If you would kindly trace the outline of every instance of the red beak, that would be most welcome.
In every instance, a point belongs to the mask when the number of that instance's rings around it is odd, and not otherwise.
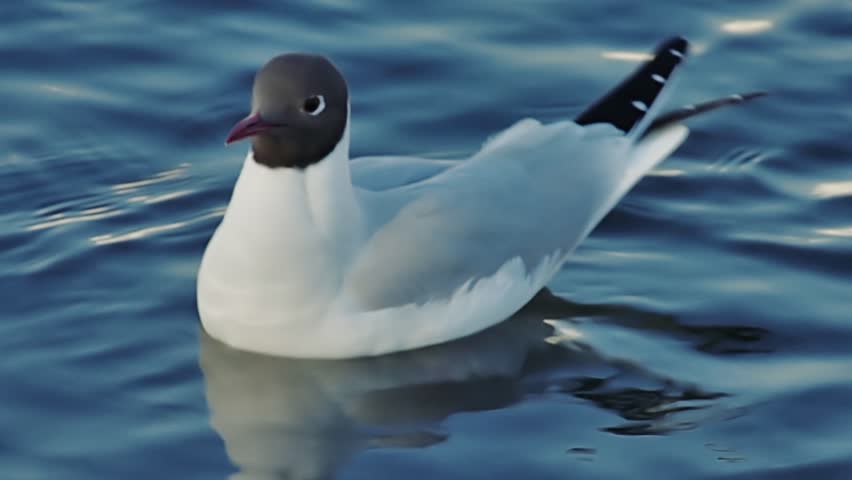
[[[263,132],[274,126],[274,125],[264,120],[259,113],[254,113],[241,120],[232,128],[227,137],[225,144],[227,145],[245,138],[253,136]]]

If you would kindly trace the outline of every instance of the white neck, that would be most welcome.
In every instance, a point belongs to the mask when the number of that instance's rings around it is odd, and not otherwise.
[[[329,298],[334,298],[340,289],[346,270],[363,239],[362,213],[351,182],[349,166],[349,122],[339,143],[327,157],[303,170],[291,168],[270,168],[255,162],[251,153],[247,156],[224,218],[208,247],[202,266],[201,278],[254,292],[258,295],[277,295],[280,302],[290,300],[303,305],[326,305]]]

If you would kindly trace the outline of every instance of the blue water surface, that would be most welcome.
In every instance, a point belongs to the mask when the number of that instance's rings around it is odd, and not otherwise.
[[[6,4],[0,31],[0,103],[5,113],[0,132],[0,473],[9,479],[333,479],[628,479],[846,479],[852,477],[852,299],[852,144],[849,133],[852,122],[852,3],[833,0],[595,2],[539,0],[529,2],[247,1],[34,0]],[[569,303],[543,295],[515,318],[480,335],[423,351],[345,362],[294,361],[235,352],[204,336],[195,311],[195,274],[204,246],[221,217],[246,146],[222,147],[226,132],[247,111],[253,72],[273,55],[289,51],[319,52],[332,58],[349,80],[353,109],[352,154],[416,154],[447,158],[475,151],[484,139],[522,117],[569,118],[626,74],[658,41],[675,33],[692,39],[693,55],[671,100],[673,105],[749,90],[770,90],[770,97],[691,121],[692,136],[676,154],[637,186],[588,239],[550,286]]]

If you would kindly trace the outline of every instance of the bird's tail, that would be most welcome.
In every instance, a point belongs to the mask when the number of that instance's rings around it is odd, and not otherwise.
[[[752,92],[732,95],[696,104],[687,105],[677,109],[666,112],[654,118],[646,130],[642,134],[643,137],[653,132],[682,121],[688,118],[708,112],[722,107],[744,103],[753,99],[767,95],[766,91],[756,91]]]

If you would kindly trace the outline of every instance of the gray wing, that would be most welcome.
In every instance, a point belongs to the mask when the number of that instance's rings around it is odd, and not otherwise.
[[[396,173],[388,177],[409,179],[409,185],[364,195],[365,210],[371,223],[369,240],[346,282],[346,288],[368,307],[378,308],[427,301],[444,297],[473,280],[489,276],[511,260],[520,259],[529,273],[545,259],[558,253],[567,256],[645,173],[665,158],[684,140],[689,131],[678,122],[698,111],[706,111],[759,96],[755,94],[736,96],[663,115],[654,122],[671,78],[686,55],[688,46],[683,38],[672,38],[660,44],[653,59],[638,67],[632,75],[572,121],[543,126],[535,120],[522,120],[486,143],[475,156],[445,169],[419,161],[413,162],[407,174]],[[378,182],[378,169],[371,175],[377,185],[391,185],[388,181]]]
[[[633,145],[614,126],[596,125],[584,128],[569,121],[546,126],[527,120],[525,135],[515,135],[511,141],[490,145],[460,165],[422,182],[373,197],[366,208],[396,212],[375,229],[347,279],[347,288],[369,308],[380,308],[443,298],[471,280],[490,276],[511,259],[520,258],[529,271],[557,251],[567,256],[641,176],[683,139],[685,131],[670,139],[667,151],[644,149],[643,155],[652,159],[630,159],[641,144]]]
[[[353,186],[369,191],[384,191],[419,182],[435,176],[458,164],[459,160],[444,160],[405,156],[371,156],[352,159],[350,165]]]
[[[410,156],[392,156],[371,156],[359,157],[351,160],[350,167],[353,185],[369,192],[380,192],[407,186],[430,179],[444,173],[451,168],[461,165],[466,160],[456,159],[434,159]],[[518,122],[487,140],[480,149],[479,156],[487,154],[493,150],[518,141],[527,133],[540,127],[540,122],[532,119],[526,119]]]

